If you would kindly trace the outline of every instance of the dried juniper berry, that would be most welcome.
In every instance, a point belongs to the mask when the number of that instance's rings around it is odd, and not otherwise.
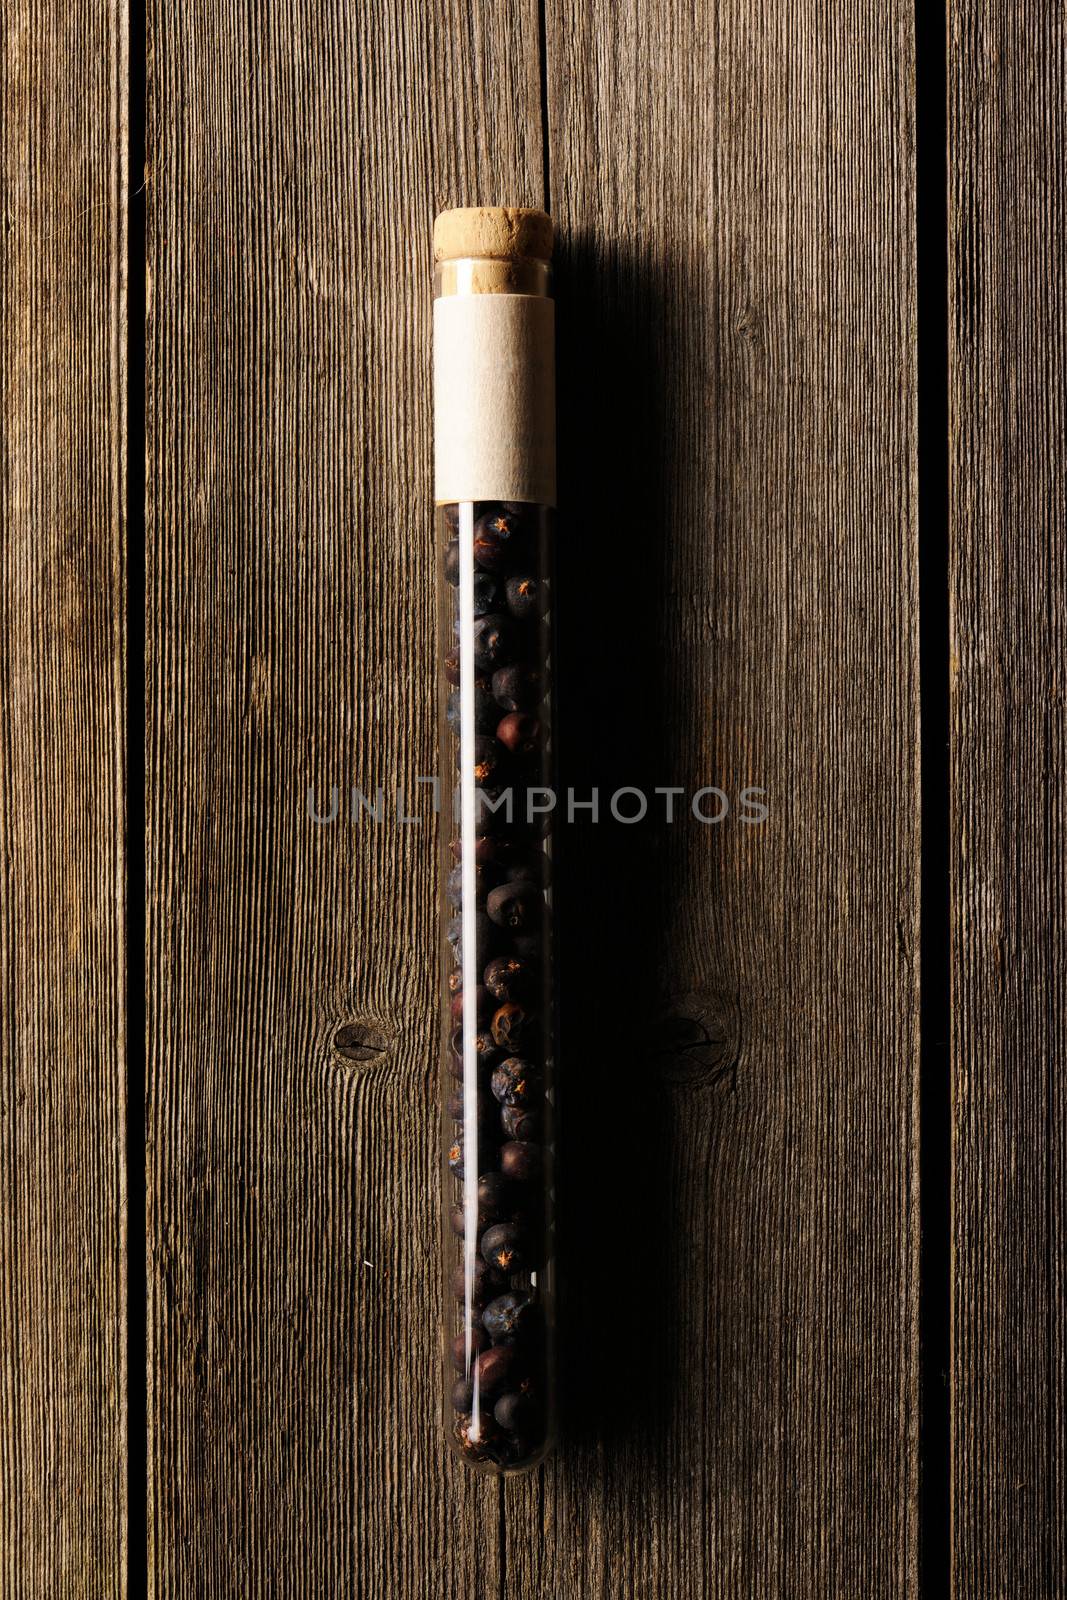
[[[497,1400],[494,1409],[494,1419],[499,1426],[509,1432],[522,1433],[532,1431],[537,1423],[537,1408],[533,1398],[520,1390],[506,1393]]]
[[[477,901],[482,901],[499,877],[499,872],[493,866],[477,864],[474,864],[474,888]],[[452,906],[460,906],[463,894],[463,866],[460,862],[449,872],[446,884],[447,899]]]
[[[510,1051],[516,1051],[534,1034],[537,1025],[536,1019],[527,1008],[516,1002],[509,1002],[500,1007],[492,1017],[491,1029],[494,1041],[499,1048]]]
[[[482,735],[474,739],[474,764],[473,771],[475,782],[482,787],[490,785],[500,776],[506,761],[506,752],[494,737]]]
[[[448,1146],[447,1155],[447,1160],[450,1171],[458,1178],[464,1177],[464,1143],[462,1137],[457,1135]]]
[[[484,986],[492,997],[499,1002],[511,1001],[530,996],[537,988],[537,973],[532,964],[512,955],[502,955],[492,959],[484,970]]]
[[[526,1291],[509,1291],[490,1301],[485,1307],[482,1314],[482,1324],[496,1347],[500,1348],[499,1342],[519,1337],[531,1324],[536,1314],[536,1300]],[[478,1360],[483,1361],[496,1351],[487,1351]],[[513,1365],[512,1372],[519,1366],[517,1360]]]
[[[522,882],[518,883],[506,883],[490,890],[486,897],[485,908],[491,920],[500,927],[519,932],[529,929],[543,912],[544,900],[536,886]]]
[[[502,850],[503,841],[493,836],[475,837],[473,844],[473,852],[476,863],[483,865],[499,864],[502,871],[505,858],[510,859],[511,850]],[[458,862],[463,858],[463,841],[459,838],[453,838],[449,845],[451,856]]]
[[[502,1146],[500,1153],[500,1167],[505,1176],[519,1183],[530,1182],[540,1176],[542,1163],[540,1146],[526,1141],[510,1141]]]
[[[502,572],[514,569],[528,551],[528,544],[526,520],[522,515],[507,511],[502,507],[495,507],[478,518],[474,528],[473,548],[474,558],[480,566],[491,572]]]
[[[480,1133],[484,1135],[493,1131],[498,1109],[496,1102],[483,1091],[479,1091],[475,1100],[476,1125]],[[449,1096],[446,1103],[447,1114],[455,1121],[461,1122],[465,1121],[466,1102],[462,1089],[456,1089]]]
[[[475,959],[477,970],[481,970],[501,946],[502,939],[501,931],[491,921],[484,911],[477,911],[474,920]],[[456,915],[449,922],[447,936],[457,966],[462,967],[463,957],[463,932],[465,919]]]
[[[540,1113],[522,1107],[504,1105],[501,1110],[500,1117],[503,1130],[509,1139],[525,1142],[538,1142],[542,1136],[543,1123]]]
[[[475,1257],[470,1288],[470,1305],[477,1309],[483,1308],[493,1296],[498,1295],[505,1281],[495,1269],[489,1267],[481,1257]],[[460,1264],[454,1271],[452,1281],[452,1289],[455,1299],[461,1303],[467,1300],[467,1285],[464,1265]]]
[[[515,618],[524,621],[539,615],[544,608],[544,591],[538,579],[531,575],[515,575],[508,578],[505,585],[505,596],[508,609]]]
[[[511,1056],[494,1069],[490,1082],[492,1094],[501,1105],[516,1107],[529,1107],[540,1092],[540,1080],[531,1063],[519,1057]]]
[[[508,882],[527,882],[539,887],[547,887],[551,880],[551,864],[549,856],[545,850],[536,846],[521,852],[514,852],[503,869],[504,879]]]
[[[539,962],[543,960],[545,955],[545,936],[543,930],[538,929],[527,932],[516,933],[511,940],[514,950],[522,959],[534,962]]]
[[[486,1029],[475,1034],[474,1039],[474,1050],[479,1063],[487,1066],[494,1062],[499,1054],[490,1030]],[[462,1025],[453,1031],[450,1041],[451,1053],[451,1070],[454,1076],[463,1077],[464,1038]]]
[[[473,721],[476,732],[489,735],[494,734],[499,720],[499,708],[490,692],[484,688],[476,686],[473,695]],[[462,715],[461,690],[456,689],[447,697],[446,718],[450,726],[458,731],[461,725]]]
[[[482,1256],[488,1264],[505,1274],[523,1272],[529,1259],[523,1232],[515,1223],[501,1223],[486,1229],[481,1241]]]
[[[506,783],[478,784],[475,797],[475,831],[478,836],[496,837],[513,822],[515,801],[513,791]]]
[[[467,1359],[468,1343],[471,1354],[471,1366],[477,1355],[489,1347],[489,1336],[478,1322],[470,1327],[469,1334],[461,1332],[452,1339],[450,1347],[452,1363],[456,1370],[462,1372],[467,1370],[468,1363]]]
[[[513,663],[499,668],[492,674],[491,691],[499,706],[509,712],[527,710],[537,705],[544,695],[544,688],[541,676],[534,667],[522,663]]]
[[[494,671],[505,663],[514,650],[515,640],[515,623],[504,614],[488,614],[475,618],[472,631],[474,658],[476,665],[483,670]]]
[[[451,1403],[454,1410],[461,1413],[469,1413],[473,1406],[473,1382],[468,1378],[459,1378],[454,1383],[451,1392]]]
[[[451,1014],[454,1020],[459,1021],[468,1013],[473,1002],[475,1020],[479,1029],[492,1022],[495,1012],[495,1001],[484,986],[478,985],[472,990],[462,990],[453,996],[450,1005]]]
[[[512,1345],[499,1343],[479,1354],[474,1366],[475,1382],[481,1397],[489,1398],[514,1385],[517,1376],[521,1369],[522,1359],[520,1352]],[[482,1314],[484,1326],[486,1312]],[[493,1305],[500,1303],[494,1300]]]
[[[500,743],[510,752],[519,756],[526,756],[536,754],[540,747],[541,724],[538,718],[529,713],[519,712],[509,712],[499,722],[496,729],[496,736]]]
[[[519,1192],[499,1171],[483,1173],[477,1184],[477,1224],[479,1231],[498,1222],[514,1220],[519,1206]]]
[[[448,583],[454,587],[458,585],[460,580],[460,547],[457,539],[450,539],[444,548],[443,565],[444,574]]]
[[[502,594],[498,581],[492,574],[482,571],[475,571],[471,588],[473,613],[476,618],[501,609]]]
[[[493,836],[492,859],[500,870],[502,878],[508,864],[514,857],[524,841],[520,836],[520,829],[513,819],[508,828]]]

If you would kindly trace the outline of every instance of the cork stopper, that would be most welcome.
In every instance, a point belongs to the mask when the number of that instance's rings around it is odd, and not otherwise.
[[[477,258],[513,261],[533,259],[547,262],[552,258],[553,228],[551,218],[541,210],[529,208],[485,207],[452,209],[437,215],[433,228],[434,257],[437,262],[469,258]]]

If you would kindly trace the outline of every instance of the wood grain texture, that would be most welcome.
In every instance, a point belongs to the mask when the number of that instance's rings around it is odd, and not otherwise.
[[[4,6],[0,128],[5,242],[0,268],[0,351],[4,428],[0,602],[0,1014],[2,1021],[0,1219],[0,1591],[7,1597],[118,1597],[125,1594],[124,799],[125,231],[127,42],[124,7],[104,1],[16,0]]]
[[[155,1596],[498,1596],[499,1490],[448,1459],[439,1420],[438,1173],[435,838],[427,791],[413,781],[434,771],[434,603],[429,396],[431,224],[437,208],[495,197],[523,205],[542,200],[536,6],[296,3],[284,8],[157,0],[150,9],[148,706],[149,840],[150,1575]],[[405,788],[421,824],[348,822],[348,789]],[[327,812],[331,787],[341,790],[341,819],[327,827],[308,820],[309,785]],[[365,1039],[357,1060],[335,1047],[346,1027]]]
[[[429,532],[428,227],[437,205],[487,199],[541,202],[537,8],[299,5],[286,18],[158,0],[151,13],[148,638],[151,1575],[154,1593],[581,1596],[915,1594],[917,742],[911,21],[906,7],[849,5],[828,32],[814,9],[546,7],[553,204],[566,241],[560,270],[564,516],[561,664],[563,778],[577,787],[674,784],[766,789],[768,823],[578,828],[566,843],[559,888],[572,981],[565,1015],[565,1434],[553,1463],[501,1492],[450,1463],[438,1432],[433,848],[429,825],[310,823],[305,793],[406,785],[432,769],[433,614]],[[358,1062],[336,1049],[344,1026],[370,1039]]]
[[[954,1551],[956,1596],[1048,1600],[1067,1591],[1067,1119],[1062,1070],[1067,1054],[1067,949],[1064,683],[1067,679],[1067,574],[1063,506],[1067,412],[1067,272],[1064,261],[1067,45],[1062,9],[1043,7],[1028,11],[965,0],[951,9],[949,91],[952,719],[954,1106]]]
[[[505,1592],[511,1596],[901,1597],[917,1593],[917,1408],[918,730],[912,7],[897,3],[818,6],[550,4],[546,7],[551,201],[561,236],[562,684],[566,781],[722,787],[736,808],[724,823],[577,829],[569,872],[570,963],[561,1077],[568,1142],[566,1358],[570,1439],[539,1482],[507,1486]],[[767,823],[740,823],[736,800],[746,784],[766,790]]]

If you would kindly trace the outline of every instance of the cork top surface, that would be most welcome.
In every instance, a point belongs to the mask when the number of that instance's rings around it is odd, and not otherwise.
[[[505,260],[533,259],[551,260],[553,244],[553,225],[550,217],[541,210],[530,208],[485,207],[452,209],[437,215],[433,230],[434,256],[436,261],[475,257]]]

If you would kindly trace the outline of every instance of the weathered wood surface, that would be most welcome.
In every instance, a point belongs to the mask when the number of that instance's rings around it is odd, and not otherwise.
[[[29,1],[4,6],[0,110],[4,245],[0,263],[0,357],[5,461],[0,536],[0,1011],[2,1017],[0,1286],[0,1591],[6,1597],[118,1597],[125,1594],[124,856],[124,679],[126,46],[125,11],[115,3]]]
[[[285,15],[155,0],[150,17],[148,182],[149,1570],[154,1595],[800,1596],[917,1594],[917,1010],[918,822],[912,8],[884,0],[839,10],[833,30],[811,3],[706,8],[306,1]],[[0,970],[4,1012],[0,1589],[13,1596],[126,1593],[123,864],[126,26],[121,7],[10,3],[2,89],[6,249],[0,271],[6,467],[3,502]],[[566,845],[565,1435],[558,1456],[532,1479],[503,1488],[469,1478],[444,1453],[437,1426],[435,939],[431,823],[315,826],[307,786],[404,786],[433,769],[429,528],[428,227],[439,205],[487,197],[550,202],[561,226],[564,782],[765,788],[770,817],[762,826],[576,828]],[[1064,1588],[1063,19],[973,1],[954,8],[949,35],[954,1235],[954,1593],[979,1599],[1057,1596]]]
[[[288,16],[158,0],[150,12],[149,1025],[151,1568],[154,1594],[552,1595],[912,1595],[916,1568],[916,664],[910,10],[851,4],[830,31],[812,4],[763,14],[730,0],[703,14],[596,4],[545,8],[552,200],[561,227],[566,523],[563,662],[578,671],[635,644],[592,736],[565,711],[564,755],[575,782],[755,785],[767,789],[766,826],[604,828],[575,841],[566,943],[601,954],[569,1001],[567,1435],[553,1465],[501,1493],[449,1464],[438,1432],[433,858],[430,827],[308,822],[306,788],[408,784],[433,769],[427,238],[435,207],[482,198],[542,201],[538,8],[300,5]],[[614,1016],[587,989],[598,973],[642,998]],[[337,1029],[357,1023],[381,1046],[356,1063],[337,1052]]]
[[[1067,419],[1067,273],[1064,260],[1067,46],[1062,9],[1040,7],[1024,12],[978,0],[953,6],[949,49],[951,318],[951,503],[954,1107],[954,1553],[957,1596],[1045,1600],[1067,1593],[1067,1119],[1062,1073],[1067,1054],[1067,950],[1064,684],[1067,679],[1067,552],[1064,535],[1064,441]]]

